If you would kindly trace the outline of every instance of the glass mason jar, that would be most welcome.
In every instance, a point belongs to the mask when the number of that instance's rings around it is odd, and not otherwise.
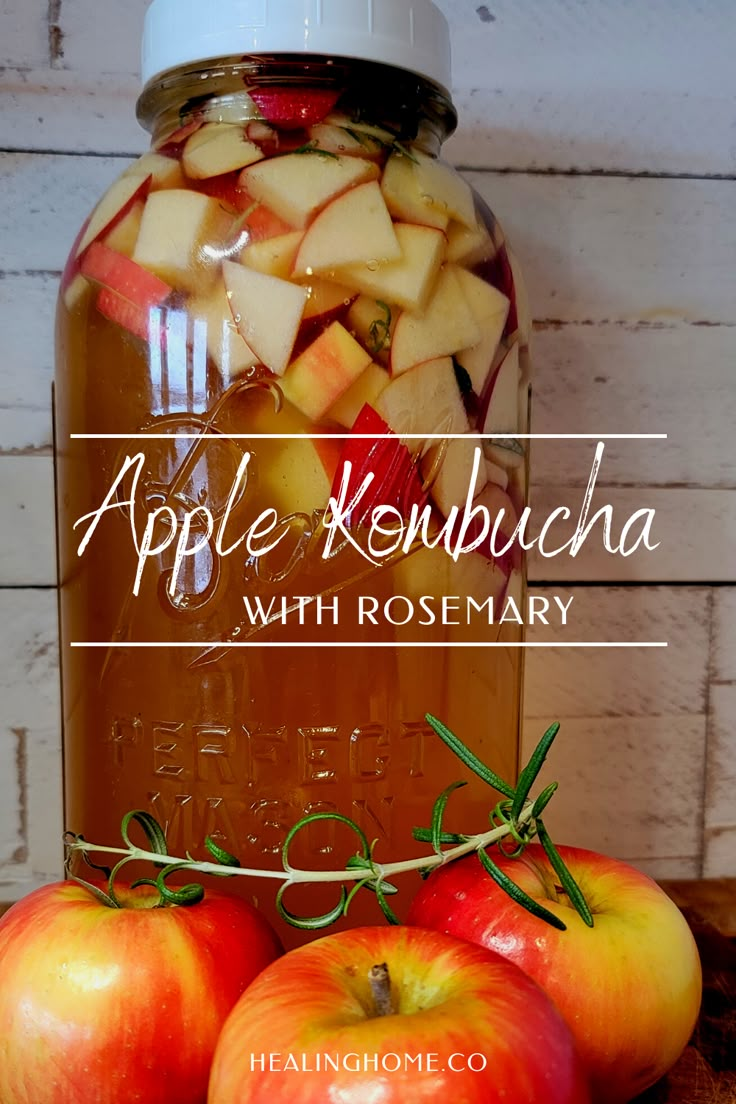
[[[372,48],[360,59],[296,51],[242,55],[201,62],[192,47],[146,82],[138,117],[152,134],[152,148],[113,184],[79,234],[64,274],[59,304],[56,388],[57,480],[67,826],[97,842],[117,843],[121,817],[132,808],[150,810],[167,829],[170,854],[204,856],[207,835],[251,867],[280,869],[284,837],[298,820],[315,812],[342,812],[361,825],[382,863],[423,854],[411,830],[428,822],[436,796],[456,777],[470,783],[453,798],[446,823],[451,831],[482,831],[493,799],[431,732],[424,715],[436,714],[502,776],[517,773],[523,652],[519,624],[500,620],[507,597],[524,595],[524,563],[515,546],[500,552],[488,542],[454,557],[448,551],[470,508],[483,505],[508,537],[526,501],[528,411],[528,314],[513,257],[488,206],[438,155],[457,118],[438,73],[385,64]],[[324,820],[301,835],[290,857],[297,864],[339,870],[355,848],[355,837],[335,820]],[[335,888],[293,891],[291,911],[325,912],[335,900]],[[274,882],[236,878],[223,885],[253,897],[273,918]],[[412,10],[448,32],[436,9],[417,0],[390,0],[394,13]],[[377,903],[368,895],[351,906],[351,923],[376,921]],[[424,530],[406,528],[412,516],[424,519]]]

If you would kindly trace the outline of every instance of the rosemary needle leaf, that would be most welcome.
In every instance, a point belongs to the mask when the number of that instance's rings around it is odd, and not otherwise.
[[[532,813],[532,820],[540,816],[547,806],[559,788],[559,782],[553,782],[538,796],[533,806]]]
[[[205,840],[205,845],[208,851],[220,865],[233,868],[239,868],[241,864],[240,860],[236,857],[217,845],[213,839],[208,836]]]
[[[276,905],[279,914],[283,920],[295,928],[308,931],[319,930],[330,926],[345,915],[345,910],[348,903],[348,894],[345,887],[341,887],[340,900],[333,910],[323,915],[309,918],[301,918],[290,912],[283,903],[283,898],[289,886],[286,882],[280,889],[277,896]]]
[[[457,781],[448,786],[438,798],[433,808],[431,828],[431,841],[433,848],[437,854],[441,853],[441,845],[444,816],[449,799],[455,791],[468,785],[465,781]]]
[[[578,913],[588,927],[593,928],[594,922],[592,914],[582,891],[557,850],[542,820],[537,818],[536,823],[539,840],[545,852],[567,895]]]
[[[127,846],[135,850],[135,845],[130,841],[129,830],[131,823],[135,822],[142,828],[150,846],[150,850],[156,854],[166,856],[168,852],[168,847],[165,833],[156,819],[147,812],[138,810],[130,812],[123,818],[121,829],[121,835]]]
[[[474,773],[490,786],[498,791],[508,798],[512,799],[516,796],[514,789],[491,770],[456,736],[440,721],[430,714],[426,714],[426,719],[428,723],[435,732],[462,762]]]
[[[544,734],[527,765],[521,773],[515,795],[513,795],[513,803],[511,812],[512,820],[517,820],[523,810],[524,805],[546,759],[547,755],[559,732],[561,727],[559,723],[554,723]]]
[[[479,860],[486,871],[493,879],[515,902],[540,919],[557,929],[562,931],[566,930],[566,926],[562,920],[539,904],[529,896],[496,865],[484,849],[480,849],[478,853]]]

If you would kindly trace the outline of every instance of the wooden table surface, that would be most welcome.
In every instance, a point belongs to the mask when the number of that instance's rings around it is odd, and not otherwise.
[[[683,911],[693,931],[699,947],[704,971],[704,996],[700,1019],[691,1043],[676,1066],[666,1078],[638,1099],[634,1104],[736,1104],[736,879],[700,882],[664,882],[664,887]],[[0,904],[0,916],[7,907]]]

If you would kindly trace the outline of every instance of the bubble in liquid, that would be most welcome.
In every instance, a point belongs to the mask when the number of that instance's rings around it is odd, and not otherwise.
[[[370,271],[375,272],[379,267],[379,262],[376,260],[371,260],[367,262],[367,266]]]

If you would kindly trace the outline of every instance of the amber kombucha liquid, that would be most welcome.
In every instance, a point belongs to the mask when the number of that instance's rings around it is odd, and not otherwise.
[[[429,846],[412,841],[412,828],[429,824],[434,800],[456,778],[470,782],[449,803],[447,830],[481,833],[498,798],[464,768],[427,725],[425,714],[435,714],[502,776],[512,782],[517,774],[522,670],[521,630],[517,624],[405,626],[359,624],[358,598],[374,595],[382,611],[392,597],[489,595],[492,566],[475,553],[455,564],[442,549],[421,548],[374,568],[350,545],[327,558],[322,555],[331,466],[344,440],[312,441],[315,432],[330,433],[281,401],[272,376],[259,366],[227,379],[208,355],[206,335],[174,301],[157,321],[156,338],[146,343],[97,309],[94,286],[59,307],[56,399],[57,481],[64,719],[66,827],[94,842],[119,846],[121,818],[133,808],[151,811],[166,829],[170,856],[208,858],[203,841],[209,836],[249,868],[279,871],[284,838],[297,820],[317,812],[338,812],[352,818],[376,845],[375,859],[383,864],[426,854]],[[274,508],[289,533],[276,553],[256,559],[243,546],[222,556],[212,541],[184,563],[172,596],[173,546],[146,561],[138,596],[133,595],[140,543],[150,512],[167,505],[178,521],[200,506],[221,522],[244,454],[250,454],[246,480],[230,504],[225,545],[233,544],[265,509]],[[338,870],[359,845],[349,828],[324,820],[301,835],[291,854],[292,865]],[[255,627],[246,616],[244,597],[293,601],[297,597],[324,598],[322,624],[313,600],[301,625],[292,618]],[[288,945],[305,938],[276,918],[276,880],[235,878],[211,884],[252,898],[275,922]],[[338,888],[321,886],[291,891],[285,902],[294,913],[317,916],[334,906]],[[126,458],[141,455],[136,481],[130,469],[81,556],[78,548],[89,522],[74,525],[104,503]],[[376,897],[364,890],[352,904],[348,924],[379,922]],[[404,875],[392,904],[401,916],[419,875]],[[509,492],[520,509],[526,490],[526,465],[513,473]],[[153,540],[162,544],[166,527],[160,525]],[[264,434],[291,435],[291,439],[265,439]],[[471,647],[419,647],[461,643]]]

